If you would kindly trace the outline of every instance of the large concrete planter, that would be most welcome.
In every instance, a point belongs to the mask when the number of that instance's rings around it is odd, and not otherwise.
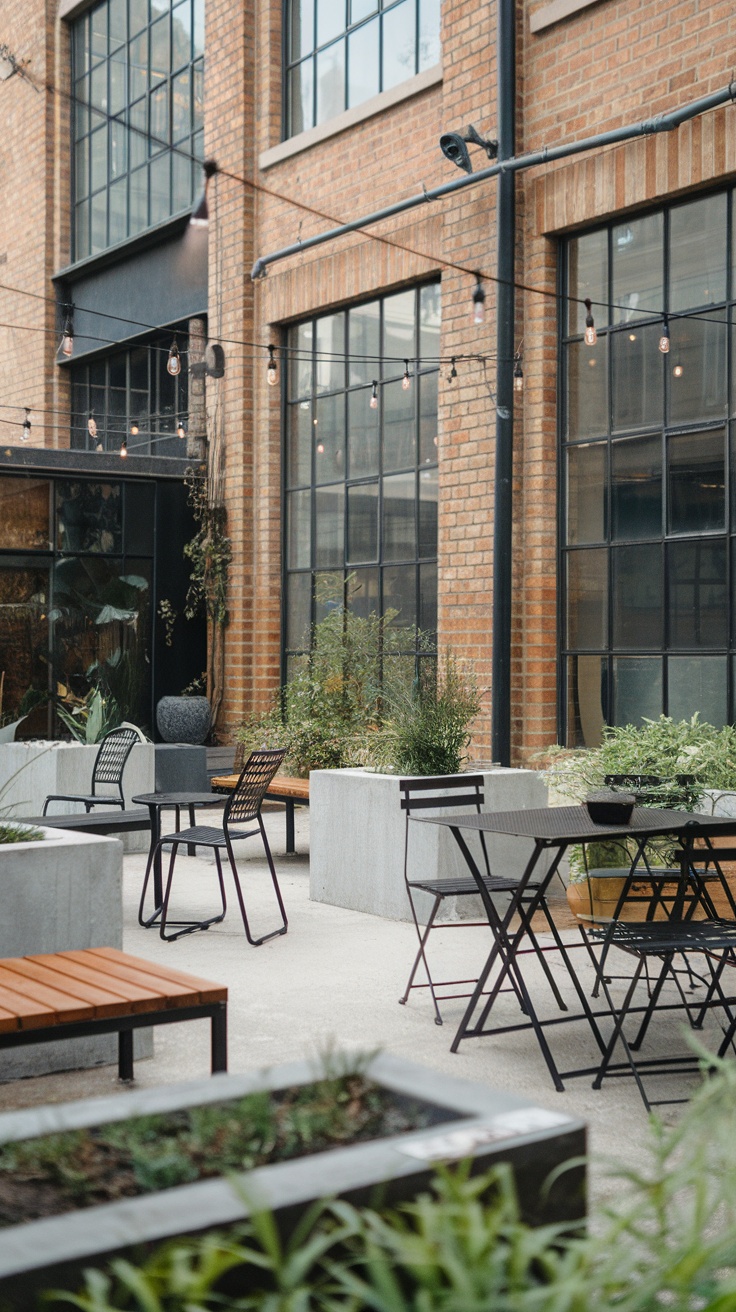
[[[44,840],[0,845],[0,887],[4,908],[0,923],[0,954],[2,958],[105,946],[122,947],[122,844],[117,839],[46,828]],[[93,1038],[73,1039],[4,1051],[0,1059],[0,1081],[26,1076],[107,1063],[116,1059],[116,1041],[114,1035]],[[151,1052],[151,1035],[147,1037],[147,1053]]]
[[[400,807],[398,776],[349,769],[313,771],[310,776],[310,895],[312,899],[397,920],[409,920],[411,915],[403,879],[405,819]],[[410,878],[467,876],[467,869],[449,831],[439,826],[413,824],[410,833],[409,864]],[[547,805],[547,789],[536,771],[499,768],[484,772],[485,811],[500,811],[541,807]],[[492,835],[487,840],[492,869],[521,876],[532,847],[531,841]],[[477,919],[481,908],[480,898],[447,899],[443,903],[441,920]],[[428,914],[433,900],[422,894]]]
[[[289,1227],[313,1200],[338,1195],[359,1204],[374,1202],[378,1185],[386,1202],[407,1199],[426,1187],[434,1161],[473,1157],[479,1169],[504,1159],[513,1163],[523,1218],[533,1224],[579,1220],[585,1213],[584,1123],[560,1111],[548,1112],[514,1096],[438,1074],[393,1057],[381,1056],[369,1064],[368,1075],[399,1094],[431,1104],[437,1111],[433,1127],[257,1169],[235,1181],[213,1179],[8,1228],[0,1232],[0,1298],[4,1306],[21,1309],[31,1306],[35,1289],[46,1287],[75,1287],[84,1268],[139,1245],[233,1224],[248,1215],[247,1196],[272,1209]],[[0,1142],[18,1141],[54,1132],[237,1098],[257,1089],[277,1089],[313,1081],[314,1069],[305,1062],[258,1074],[216,1077],[196,1082],[0,1116]],[[544,1182],[555,1168],[575,1157],[577,1164],[544,1191]]]
[[[0,813],[15,818],[40,815],[47,795],[59,793],[89,794],[98,746],[54,741],[37,741],[0,744]],[[126,807],[130,807],[132,795],[154,791],[154,746],[149,743],[135,744],[126,764],[123,785]],[[123,839],[124,851],[147,851],[150,839],[146,831],[127,833]],[[81,804],[55,802],[50,805],[50,812],[57,815],[83,811]]]

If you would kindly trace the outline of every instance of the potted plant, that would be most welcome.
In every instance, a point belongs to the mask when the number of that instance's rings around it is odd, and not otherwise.
[[[83,1268],[114,1253],[129,1253],[135,1245],[239,1222],[254,1209],[253,1198],[291,1226],[326,1189],[357,1204],[371,1201],[379,1191],[389,1201],[413,1197],[429,1181],[434,1161],[470,1158],[479,1170],[503,1159],[512,1162],[524,1217],[532,1223],[581,1220],[585,1212],[585,1126],[567,1113],[546,1111],[516,1097],[432,1072],[394,1057],[380,1056],[360,1064],[332,1062],[321,1082],[307,1062],[255,1075],[225,1076],[61,1106],[0,1115],[0,1201],[12,1223],[0,1232],[0,1301],[26,1309],[39,1285],[78,1285]],[[67,1212],[13,1225],[21,1206],[34,1212],[27,1188],[40,1180],[61,1197]],[[354,1118],[378,1125],[378,1137],[351,1143]],[[573,1165],[545,1191],[545,1178],[572,1158]],[[211,1169],[218,1153],[224,1158],[230,1179]],[[98,1204],[95,1193],[104,1186],[108,1200]],[[381,1116],[370,1110],[380,1100]]]

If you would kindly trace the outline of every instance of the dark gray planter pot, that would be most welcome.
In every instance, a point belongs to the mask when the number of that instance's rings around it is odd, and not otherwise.
[[[164,742],[197,745],[204,743],[210,728],[211,716],[210,704],[205,696],[167,696],[160,699],[156,708],[156,719],[158,731]]]
[[[233,1224],[248,1216],[247,1195],[272,1209],[288,1229],[313,1200],[337,1195],[360,1205],[405,1200],[426,1188],[435,1162],[472,1157],[477,1171],[503,1160],[513,1164],[523,1217],[532,1224],[581,1220],[586,1209],[585,1125],[566,1113],[547,1111],[517,1097],[431,1071],[398,1058],[382,1055],[371,1061],[367,1073],[380,1084],[400,1094],[429,1104],[437,1111],[434,1127],[256,1169],[240,1177],[243,1195],[225,1178],[204,1181],[0,1230],[0,1305],[25,1310],[38,1288],[77,1288],[84,1268],[120,1254],[132,1255],[137,1245]],[[254,1090],[282,1088],[313,1081],[314,1069],[306,1061],[255,1074],[214,1076],[206,1080],[0,1115],[0,1143],[240,1097]],[[562,1173],[545,1194],[544,1181],[556,1167],[574,1158],[577,1165]]]

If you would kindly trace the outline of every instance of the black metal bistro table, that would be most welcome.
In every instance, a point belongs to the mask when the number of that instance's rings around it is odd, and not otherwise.
[[[163,901],[163,891],[161,849],[157,847],[161,836],[161,814],[164,809],[175,809],[175,826],[179,829],[180,813],[185,807],[188,811],[190,827],[195,825],[195,809],[205,807],[223,807],[228,800],[227,795],[210,792],[154,792],[133,797],[132,802],[148,807],[150,819],[151,839],[146,869],[146,877],[153,862],[154,911],[152,916],[144,919],[139,911],[139,923],[145,927],[153,925],[159,915]]]
[[[587,1020],[603,1059],[609,1048],[596,1022],[603,1016],[611,1017],[611,1011],[593,1011],[563,942],[556,945],[580,1002],[581,1012],[540,1019],[524,979],[518,955],[527,922],[538,908],[568,846],[617,839],[634,839],[635,855],[630,866],[632,877],[646,845],[654,837],[670,837],[683,848],[697,838],[710,839],[736,833],[736,822],[732,819],[654,808],[635,808],[627,824],[606,825],[593,822],[584,806],[564,807],[411,818],[413,823],[442,825],[449,828],[478,887],[494,941],[450,1048],[454,1053],[463,1039],[532,1028],[557,1091],[565,1089],[561,1077],[594,1073],[596,1069],[559,1072],[543,1031],[548,1026],[583,1019]],[[489,894],[469,843],[471,832],[512,836],[533,840],[533,849],[506,910],[501,913]],[[506,976],[513,978],[526,1017],[518,1024],[490,1027],[486,1024]],[[498,962],[500,969],[489,992],[483,996],[488,977]],[[511,923],[520,909],[524,899],[521,928],[512,930]],[[526,892],[532,882],[538,887],[536,893]],[[542,869],[546,858],[552,857],[546,869]]]

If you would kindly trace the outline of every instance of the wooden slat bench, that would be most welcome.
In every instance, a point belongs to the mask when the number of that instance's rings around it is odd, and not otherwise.
[[[0,959],[0,1049],[40,1042],[118,1032],[118,1076],[123,1080],[133,1079],[133,1029],[206,1017],[211,1019],[211,1068],[213,1073],[227,1070],[227,988],[106,946],[100,948]]]
[[[275,775],[265,795],[265,799],[284,803],[286,810],[286,854],[295,854],[294,807],[298,805],[309,806],[309,779]],[[239,773],[213,777],[210,782],[214,792],[231,793],[238,781]]]

